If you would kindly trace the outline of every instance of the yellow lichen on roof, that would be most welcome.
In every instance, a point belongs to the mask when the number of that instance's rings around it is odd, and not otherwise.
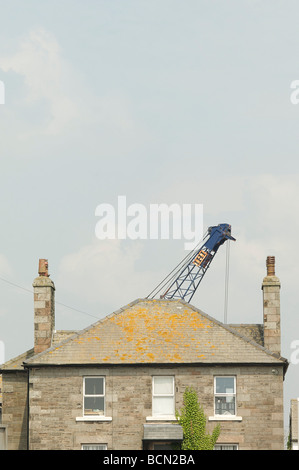
[[[224,325],[194,307],[181,301],[151,300],[139,299],[131,304],[98,321],[89,327],[75,334],[51,349],[51,354],[46,352],[36,356],[32,359],[32,363],[65,364],[108,364],[183,363],[218,363],[227,361],[227,344],[229,344],[237,361],[249,361],[262,362],[266,359],[275,362],[277,359],[271,357],[260,348],[254,345]]]
[[[190,348],[190,341],[194,342],[193,347],[199,345],[200,341],[196,334],[198,330],[203,330],[211,326],[209,321],[190,309],[182,309],[178,312],[169,311],[169,309],[163,308],[163,303],[156,304],[150,303],[151,309],[138,305],[132,309],[111,317],[108,321],[118,328],[120,341],[111,338],[111,345],[114,345],[114,355],[118,354],[116,348],[120,343],[126,350],[130,349],[131,354],[125,358],[132,358],[132,362],[137,360],[144,361],[145,359],[151,361],[156,361],[166,356],[166,349],[173,348],[176,350],[181,349]],[[172,362],[176,362],[182,360],[182,355],[176,351],[167,357]],[[199,355],[201,358],[205,355]]]

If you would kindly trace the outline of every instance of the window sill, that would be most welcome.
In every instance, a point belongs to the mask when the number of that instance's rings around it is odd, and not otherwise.
[[[175,416],[171,415],[163,415],[159,416],[150,416],[146,417],[146,421],[177,421],[177,418]]]
[[[242,421],[242,417],[241,416],[229,415],[214,415],[216,416],[211,416],[207,419],[210,421]]]
[[[76,417],[76,421],[88,421],[86,422],[95,421],[112,421],[112,417],[102,416],[84,416],[82,417]]]

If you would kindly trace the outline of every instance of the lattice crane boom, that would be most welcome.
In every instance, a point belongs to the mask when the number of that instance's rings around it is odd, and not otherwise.
[[[227,240],[236,240],[231,234],[231,226],[228,224],[220,224],[216,226],[209,227],[206,240],[200,248],[190,253],[183,265],[177,273],[173,275],[169,282],[166,291],[159,297],[162,299],[182,299],[188,302],[190,302],[204,276],[219,248]]]

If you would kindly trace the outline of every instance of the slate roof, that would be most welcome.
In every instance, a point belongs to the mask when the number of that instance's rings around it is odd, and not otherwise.
[[[24,361],[25,361],[34,356],[34,348],[31,349],[5,362],[4,364],[0,365],[0,370],[24,370],[23,365]]]
[[[76,332],[61,342],[55,344],[47,350],[24,361],[27,366],[41,365],[104,364],[182,364],[243,363],[260,363],[287,364],[287,360],[276,355],[269,351],[249,337],[245,336],[237,330],[219,322],[193,306],[181,300],[156,300],[138,299],[128,305],[100,320],[80,332]]]
[[[253,340],[257,343],[263,346],[264,344],[264,328],[263,324],[228,324],[228,327],[234,330],[239,332],[242,335]]]
[[[34,348],[32,348],[5,362],[4,364],[0,365],[0,370],[24,370],[23,363],[30,358],[34,356]],[[74,335],[77,331],[59,330],[54,332],[53,337],[52,344],[53,346],[60,343],[64,340]]]

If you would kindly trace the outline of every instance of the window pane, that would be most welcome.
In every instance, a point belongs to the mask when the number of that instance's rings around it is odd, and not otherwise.
[[[84,415],[104,415],[104,397],[100,397],[94,396],[96,397],[85,397],[84,400]]]
[[[235,415],[235,397],[230,397],[224,396],[222,397],[215,397],[215,414],[220,415]]]
[[[85,378],[85,395],[102,395],[104,392],[104,381],[103,377],[87,377],[89,378]]]
[[[83,444],[82,446],[82,450],[105,450],[107,449],[107,445],[105,444]]]
[[[234,377],[216,377],[216,393],[233,393],[235,392],[234,387]]]
[[[152,409],[153,416],[164,415],[174,415],[174,398],[172,397],[154,397],[153,400],[153,411]]]
[[[172,395],[173,393],[173,377],[171,376],[155,376],[154,379],[154,395]]]
[[[226,445],[215,445],[214,449],[217,450],[237,450],[237,445],[232,444],[232,445],[227,444],[229,445],[224,444]]]

